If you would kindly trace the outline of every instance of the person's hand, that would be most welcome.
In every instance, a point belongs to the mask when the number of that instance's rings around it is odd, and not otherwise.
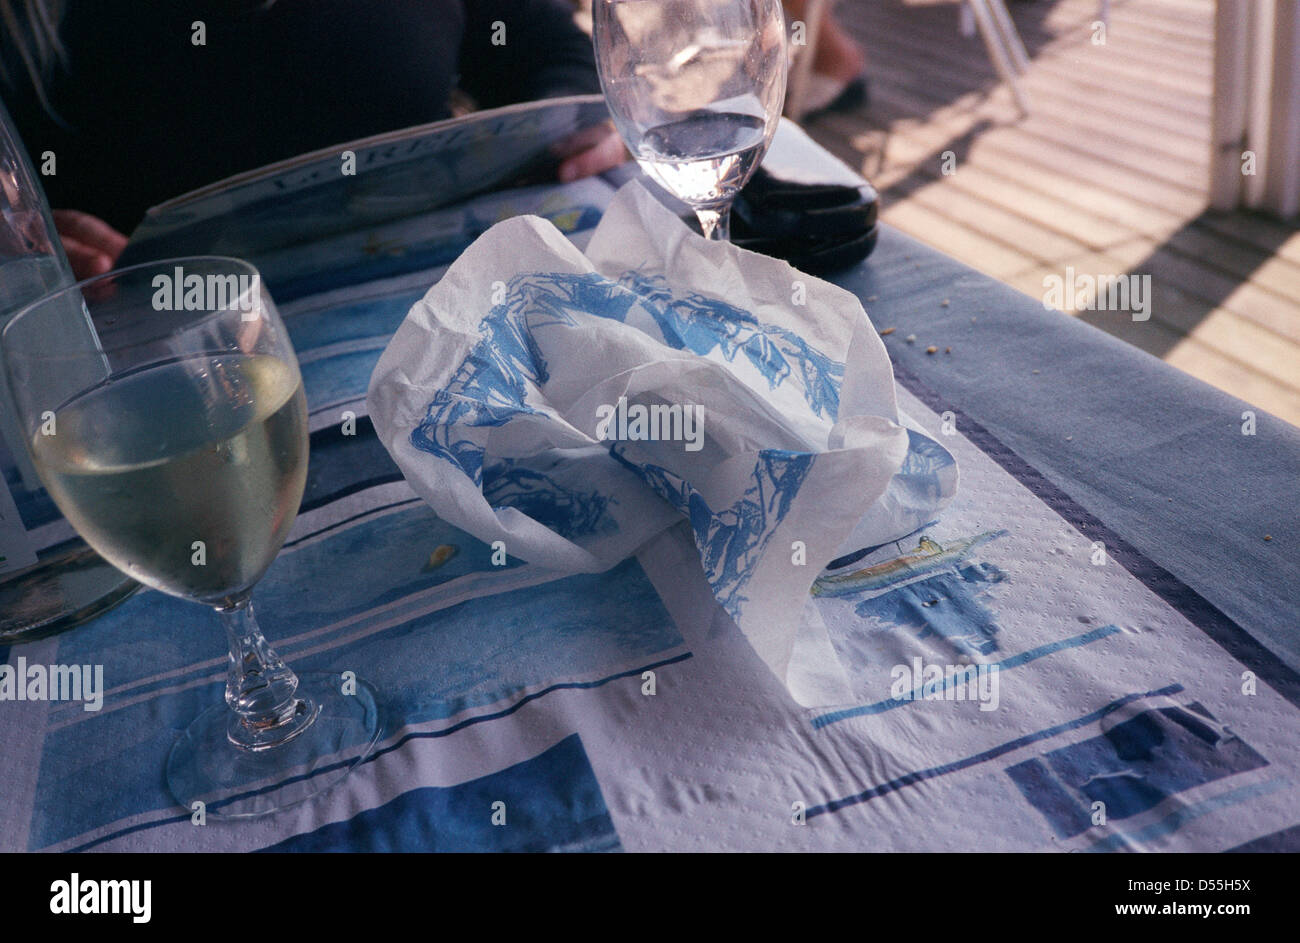
[[[127,244],[127,238],[100,218],[76,210],[53,210],[53,218],[75,277],[79,280],[90,278],[110,271]]]
[[[558,179],[562,182],[568,182],[601,173],[625,162],[629,156],[620,135],[612,126],[607,126],[605,133],[592,145],[563,161],[558,169]]]

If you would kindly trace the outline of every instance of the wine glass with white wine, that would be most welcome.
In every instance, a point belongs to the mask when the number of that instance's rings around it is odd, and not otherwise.
[[[642,168],[660,185],[694,209],[706,238],[729,240],[731,202],[760,163],[777,128],[785,97],[787,60],[781,0],[593,0],[593,37],[600,81],[617,129]]]
[[[344,684],[336,674],[298,676],[272,651],[254,619],[250,593],[280,551],[297,513],[305,486],[308,457],[307,408],[302,380],[288,334],[256,269],[242,260],[202,256],[131,266],[49,294],[18,312],[0,335],[0,345],[21,428],[40,479],[68,521],[101,556],[146,586],[215,608],[227,632],[230,651],[225,701],[204,711],[179,738],[168,757],[166,777],[174,796],[187,810],[202,801],[207,816],[257,816],[298,803],[340,781],[372,748],[381,730],[374,693],[365,683]]]

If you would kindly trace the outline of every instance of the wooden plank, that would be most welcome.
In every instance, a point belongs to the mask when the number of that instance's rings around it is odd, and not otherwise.
[[[1156,38],[1185,43],[1209,43],[1212,39],[1212,30],[1208,23],[1213,14],[1213,6],[1202,7],[1198,10],[1178,4],[1173,7],[1162,9],[1160,4],[1144,0],[1140,5],[1119,3],[1112,5],[1109,32],[1129,30]],[[1091,22],[1096,19],[1096,0],[1081,0],[1081,2],[1064,2],[1056,6],[1055,11],[1078,22]]]
[[[1195,339],[1185,339],[1163,356],[1165,362],[1186,372],[1219,389],[1296,426],[1300,426],[1300,393],[1272,382],[1249,367],[1224,358],[1214,349]]]
[[[1180,78],[1192,83],[1182,87],[1166,82],[1169,87],[1180,93],[1192,92],[1210,80],[1213,44],[1209,42],[1185,43],[1154,35],[1111,26],[1103,43],[1093,43],[1094,31],[1090,23],[1078,23],[1052,37],[1038,47],[1034,59],[1040,61],[1085,56],[1096,66],[1100,62],[1115,62],[1122,68],[1149,67],[1158,65],[1166,79]]]
[[[1014,126],[1008,125],[985,133],[982,138],[1013,142],[1016,149],[1035,154],[1040,161],[1052,165],[1060,165],[1063,173],[1071,178],[1102,181],[1120,194],[1159,207],[1203,206],[1202,188],[1185,178],[1176,180],[1152,173],[1148,154],[1145,162],[1141,148],[1130,148],[1125,160],[1118,160],[1115,151],[1060,133],[1044,132],[1041,126]],[[933,103],[918,99],[915,92],[886,80],[873,83],[873,100],[910,113],[922,113],[928,108],[935,112],[934,119],[945,117],[943,106],[936,108]],[[983,118],[1008,122],[1009,106],[1000,111],[990,106],[987,111],[975,115],[966,109],[954,109],[962,115],[953,122],[953,138],[957,138],[971,130]]]
[[[1026,261],[1023,254],[956,223],[943,214],[935,212],[918,201],[909,200],[886,207],[882,217],[884,221],[937,250],[995,278],[1001,279],[1024,266]]]
[[[870,63],[877,57],[891,53],[904,53],[911,57],[924,56],[923,61],[944,61],[943,70],[926,70],[929,76],[945,75],[958,67],[982,81],[995,81],[997,77],[993,67],[981,53],[978,44],[971,44],[969,53],[960,48],[967,41],[955,34],[955,24],[951,27],[928,20],[904,16],[890,25],[879,23],[853,33],[868,51]],[[1161,68],[1159,62],[1147,63],[1109,54],[1109,46],[1093,46],[1088,32],[1079,35],[1068,48],[1042,57],[1044,63],[1055,62],[1058,68],[1067,63],[1073,70],[1088,69],[1109,77],[1117,93],[1141,96],[1144,89],[1160,92],[1162,96],[1173,99],[1203,100],[1207,114],[1210,85],[1208,73],[1200,82],[1182,77],[1171,77]],[[889,42],[879,42],[880,36],[889,36]]]
[[[1199,212],[1204,203],[1184,195],[1135,184],[1104,169],[1085,163],[1080,174],[1067,173],[1075,157],[1070,151],[1019,139],[1002,128],[994,128],[969,140],[961,166],[972,164],[1008,176],[1051,197],[1084,210],[1130,231],[1164,237],[1178,228],[1188,216]],[[931,122],[892,121],[890,130],[863,129],[861,122],[842,116],[829,117],[811,125],[808,132],[833,150],[839,140],[869,139],[888,142],[891,158],[897,140],[909,138],[931,148],[936,156],[976,128],[981,116],[965,114],[949,119],[937,112]],[[872,116],[887,116],[899,113],[887,107],[885,91]],[[883,181],[888,177],[869,165],[863,169]],[[1159,202],[1139,203],[1138,198],[1155,196]],[[899,168],[891,167],[890,174],[897,174]]]
[[[1052,200],[1060,201],[1062,194],[1073,194],[1075,187],[1061,187],[1059,176],[1041,170],[1038,181],[1045,191],[1037,197],[1022,187],[999,185],[995,178],[999,168],[1005,172],[1007,161],[996,161],[992,178],[987,174],[971,174],[972,162],[968,157],[951,180],[953,186],[966,188],[972,195],[1015,210],[1033,222],[1078,238],[1087,245],[1096,248],[1125,237],[1122,230],[1087,212],[1098,203],[1095,193],[1087,195],[1080,214],[1064,206],[1064,213],[1053,209]],[[1196,230],[1178,234],[1178,217],[1162,213],[1153,235],[1177,237],[1171,246],[1189,256],[1204,255],[1211,266],[1248,279],[1253,271],[1267,261],[1267,255],[1207,234],[1197,235]],[[917,128],[889,135],[889,163],[915,164],[929,156],[934,161],[922,171],[931,178],[938,179],[938,145],[932,148],[914,140],[921,133]],[[1283,297],[1300,293],[1300,271],[1279,260],[1261,274],[1261,286]],[[1283,314],[1269,298],[1247,301],[1272,312],[1271,319],[1263,322],[1275,330],[1293,328],[1295,319]],[[1110,209],[1125,212],[1134,208],[1124,200],[1113,200]],[[1009,176],[1014,176],[1018,184],[1025,166],[1022,162]],[[1133,212],[1130,223],[1149,214]],[[888,174],[878,185],[889,186]],[[1231,292],[1220,287],[1214,294]]]
[[[1066,263],[1080,275],[1116,275],[1128,273],[1151,276],[1151,319],[1187,336],[1209,331],[1201,340],[1216,342],[1220,350],[1245,364],[1252,363],[1284,384],[1300,388],[1300,331],[1295,306],[1246,283],[1237,283],[1209,269],[1203,269],[1140,238],[1102,252],[1081,254],[1059,263],[1039,267],[1013,277],[1017,287],[1028,284],[1036,287],[1036,294],[1041,295],[1044,274],[1063,276]],[[1134,340],[1130,331],[1143,332],[1145,321],[1120,324],[1125,340]]]
[[[889,165],[902,164],[904,173],[923,174],[932,180],[941,181],[972,196],[1013,212],[1032,223],[1068,237],[1089,248],[1098,249],[1133,237],[1132,230],[1093,213],[1089,209],[1064,202],[1054,192],[1036,190],[1025,185],[1014,167],[1007,173],[1005,161],[997,161],[994,166],[986,167],[967,158],[956,165],[955,172],[947,176],[943,175],[941,151],[912,130],[891,133],[888,142]],[[1058,175],[1052,178],[1052,190],[1063,189]],[[887,175],[876,186],[891,186]]]
[[[1230,238],[1248,242],[1292,263],[1300,264],[1300,229],[1252,213],[1236,212],[1230,214],[1214,213],[1205,215],[1197,220],[1197,225]]]
[[[1204,121],[1210,114],[1210,98],[1190,95],[1173,94],[1167,89],[1155,88],[1109,72],[1085,68],[1083,62],[1062,57],[1046,57],[1035,61],[1030,75],[1036,80],[1083,87],[1096,94],[1104,94],[1120,104],[1135,108],[1157,108],[1167,113],[1181,117],[1190,123]]]
[[[1300,389],[1300,345],[1279,340],[1275,335],[1218,309],[1199,322],[1187,335],[1210,347],[1291,389]]]
[[[1294,302],[1241,279],[1197,264],[1192,257],[1169,251],[1162,243],[1146,238],[1129,239],[1121,255],[1096,255],[1095,267],[1081,267],[1085,246],[1078,242],[1080,223],[1088,220],[1087,214],[1063,212],[1045,196],[1035,205],[1009,183],[1000,183],[995,176],[967,164],[947,178],[932,165],[896,193],[920,202],[962,223],[966,229],[983,234],[987,240],[1042,262],[1053,263],[1053,273],[1072,263],[1081,274],[1119,274],[1127,272],[1150,275],[1167,285],[1179,285],[1196,303],[1180,306],[1179,313],[1163,320],[1184,331],[1193,330],[1205,316],[1205,308],[1223,308],[1245,336],[1258,340],[1257,327],[1272,332],[1276,340],[1300,341],[1300,323]],[[1113,226],[1103,234],[1094,232],[1091,248],[1098,249],[1126,238],[1123,230]],[[1179,243],[1191,253],[1219,248],[1206,236],[1188,246],[1186,238]],[[1300,365],[1300,347],[1292,351],[1284,344],[1277,349],[1283,357],[1294,353]],[[895,153],[907,139],[896,134],[891,141]],[[1026,217],[1027,205],[1037,210],[1041,218]],[[1008,211],[1020,214],[1020,222],[1009,222]],[[1043,237],[1047,231],[1055,231],[1062,240]],[[1253,260],[1247,255],[1238,260],[1247,265]],[[1033,284],[1041,291],[1041,280]]]
[[[1152,66],[1142,60],[1148,59],[1162,66],[1168,65],[1176,75],[1182,61],[1204,59],[1200,81],[1206,84],[1207,98],[1211,44],[1207,43],[1202,50],[1172,48],[1153,39],[1140,59],[1108,55],[1113,50],[1114,24],[1108,33],[1106,45],[1093,45],[1091,26],[1082,23],[1048,39],[1036,48],[1034,62],[1074,60],[1077,65],[1090,58],[1094,66],[1101,62],[1113,63],[1119,72],[1148,72]],[[936,52],[945,51],[952,57],[954,36],[951,28],[946,24],[927,19],[914,18],[905,14],[892,23],[863,23],[859,35],[870,52],[902,42],[927,45]],[[1156,83],[1166,92],[1178,97],[1186,97],[1192,88],[1164,77]],[[1125,37],[1125,42],[1131,46],[1142,44],[1145,34],[1136,32]],[[963,56],[973,67],[988,68],[987,62],[979,61],[977,50],[974,55]],[[889,44],[871,43],[871,36],[889,35]]]
[[[1148,83],[1135,83],[1130,76],[1117,75],[1102,66],[1108,63],[1123,63],[1116,57],[1104,53],[1105,47],[1093,47],[1087,35],[1039,53],[1034,60],[1030,75],[1073,82],[1084,81],[1103,89],[1118,101],[1136,101],[1183,113],[1187,118],[1201,118],[1209,115],[1208,82],[1202,94],[1191,94],[1188,88],[1180,84],[1151,88]],[[981,55],[978,45],[961,45],[966,40],[955,39],[942,28],[937,32],[909,24],[896,24],[892,27],[878,26],[864,31],[857,37],[868,50],[869,60],[892,53],[905,56],[912,63],[940,58],[945,62],[945,72],[952,68],[961,68],[964,80],[976,86],[998,81],[991,65]],[[881,35],[889,35],[889,43],[872,41]],[[1095,57],[1089,50],[1104,50]]]
[[[1136,323],[1124,312],[1083,312],[1080,317],[1265,410],[1300,425],[1300,230],[1250,213],[1205,214],[1204,184],[1208,178],[1213,4],[1196,0],[1129,0],[1115,5],[1106,47],[1089,43],[1096,0],[1075,0],[1011,9],[1034,57],[1024,81],[1036,111],[1022,122],[979,45],[957,36],[955,5],[877,0],[870,4],[840,4],[837,15],[868,49],[874,102],[867,113],[818,120],[808,129],[830,149],[872,177],[885,196],[883,218],[917,238],[1040,299],[1045,274],[1061,275],[1066,265],[1091,275],[1135,272],[1151,276],[1152,320]],[[944,176],[939,164],[946,149],[960,154],[956,174]]]
[[[1192,295],[1216,303],[1219,308],[1233,312],[1243,319],[1243,330],[1257,327],[1267,330],[1278,340],[1287,338],[1300,343],[1300,319],[1296,303],[1236,277],[1227,275],[1160,247],[1148,247],[1149,254],[1137,264],[1137,271],[1150,273],[1179,286]],[[1289,372],[1300,386],[1300,350],[1296,350]]]
[[[1095,82],[1089,83],[1086,72],[1075,72],[1062,76],[1047,76],[1040,70],[1035,70],[1027,81],[1027,85],[1044,110],[1077,109],[1083,103],[1091,115],[1117,121],[1141,120],[1148,129],[1159,131],[1168,136],[1169,143],[1181,147],[1187,155],[1208,153],[1210,135],[1205,115],[1189,116],[1164,107],[1159,103],[1123,101]]]
[[[1102,313],[1085,312],[1084,317],[1089,323],[1226,392],[1295,425],[1300,425],[1300,391],[1260,372],[1253,364],[1242,362],[1224,354],[1219,348],[1198,337],[1185,335],[1161,321],[1134,322]],[[1042,276],[1048,272],[1024,272],[1010,278],[1013,286],[1031,296],[1042,293]]]
[[[1152,275],[1150,320],[1135,322],[1129,312],[1093,311],[1066,311],[1154,355],[1164,356],[1180,338],[1190,337],[1224,357],[1269,379],[1270,383],[1300,393],[1300,343],[1284,339],[1226,309],[1212,307],[1208,312],[1206,302],[1189,294],[1177,283]],[[1043,297],[1045,276],[1063,274],[1060,266],[1041,266],[1009,276],[1006,281],[1032,297]],[[1078,274],[1116,274],[1126,271],[1125,259],[1102,253],[1093,253],[1074,260],[1072,264]],[[1135,249],[1131,247],[1124,253],[1130,255]]]
[[[1171,235],[1165,244],[1187,258],[1195,260],[1200,264],[1225,272],[1289,301],[1294,305],[1300,305],[1300,264],[1243,242],[1227,239],[1198,225],[1181,229]],[[1300,332],[1300,311],[1292,308],[1291,314],[1296,330]]]
[[[1030,258],[1047,263],[1084,254],[1089,248],[1079,241],[1032,222],[994,203],[969,194],[949,183],[921,182],[908,187],[908,200],[921,204],[1010,249]]]
[[[1066,175],[1061,172],[1060,163],[1046,164],[1030,158],[1042,156],[1031,153],[1025,148],[982,137],[968,150],[967,162],[1011,175],[1023,185],[1053,196],[1066,205],[1084,209],[1131,233],[1155,237],[1164,237],[1176,230],[1186,218],[1199,210],[1199,202],[1191,198],[1180,201],[1183,212],[1169,212],[1164,207],[1137,202],[1133,196],[1115,192],[1112,180],[1089,174]]]
[[[1279,271],[1280,279],[1290,281],[1290,269],[1300,264],[1300,229],[1249,213],[1199,213],[1204,206],[1193,199],[1159,204],[1138,202],[1138,193],[1123,194],[1128,187],[1120,178],[1104,178],[1093,173],[1070,176],[1071,157],[1049,152],[1034,153],[1024,145],[1007,144],[1004,139],[990,133],[977,138],[968,149],[966,162],[1013,174],[1021,182],[1139,233],[1155,238],[1171,236],[1194,218],[1195,229],[1214,235],[1218,244],[1213,248],[1207,245],[1203,253],[1207,264],[1218,265],[1227,260],[1222,250],[1235,246],[1241,251],[1259,252],[1278,264],[1285,263],[1289,268]],[[1291,291],[1269,284],[1282,295],[1293,296],[1300,286],[1292,286]]]
[[[1203,190],[1208,167],[1208,150],[1193,159],[1179,158],[1167,153],[1154,161],[1152,151],[1161,149],[1159,134],[1129,130],[1101,129],[1073,118],[1036,112],[1016,126],[1023,133],[1110,164],[1115,164],[1137,175],[1189,192],[1198,193]],[[942,81],[918,72],[913,65],[881,55],[873,59],[873,96],[899,105],[904,96],[914,103],[904,108],[914,113],[948,105],[957,91],[946,79]],[[1019,115],[1012,107],[999,105],[991,99],[983,106],[988,116],[1005,123],[1015,122]]]

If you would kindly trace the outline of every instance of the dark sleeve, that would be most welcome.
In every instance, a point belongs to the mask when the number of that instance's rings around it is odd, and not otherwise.
[[[566,0],[465,0],[466,27],[461,49],[460,86],[484,108],[549,97],[600,92],[590,37],[575,24],[573,6]]]

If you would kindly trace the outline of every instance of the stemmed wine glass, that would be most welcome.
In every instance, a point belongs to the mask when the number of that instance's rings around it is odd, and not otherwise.
[[[372,748],[380,732],[377,704],[369,686],[341,675],[295,675],[268,645],[253,615],[250,594],[279,551],[293,522],[304,491],[308,459],[307,408],[299,367],[284,325],[255,267],[237,259],[201,256],[132,266],[54,292],[21,310],[0,334],[0,344],[23,436],[41,481],[67,519],[97,552],[136,580],[169,594],[214,607],[227,632],[230,652],[225,701],[201,713],[176,742],[167,760],[167,782],[182,807],[224,817],[256,816],[295,804],[339,782]]]
[[[618,130],[641,167],[662,186],[694,209],[706,238],[730,241],[730,204],[761,161],[776,129],[784,102],[787,62],[781,0],[594,0],[593,32],[597,66],[604,94]]]

